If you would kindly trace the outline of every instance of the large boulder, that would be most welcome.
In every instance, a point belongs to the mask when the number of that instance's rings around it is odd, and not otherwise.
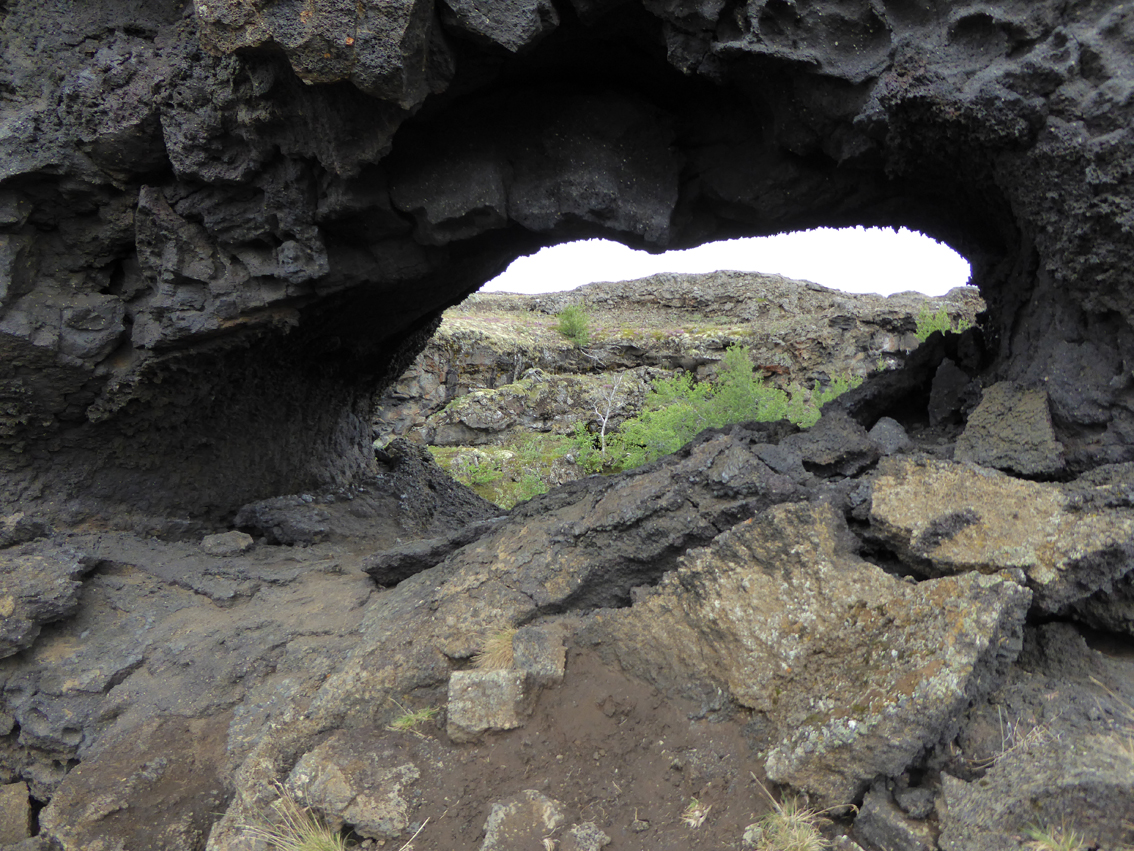
[[[923,752],[955,735],[960,712],[995,688],[1021,645],[1023,624],[1031,594],[1011,572],[988,577],[977,573],[910,585],[853,556],[847,525],[828,506],[795,503],[777,506],[717,537],[709,548],[693,552],[654,589],[640,592],[631,608],[599,617],[594,631],[623,665],[667,687],[698,681],[725,686],[736,701],[754,710],[769,778],[807,792],[821,808],[852,805],[876,776],[898,776]]]
[[[873,486],[870,511],[872,534],[902,556],[918,575],[933,576],[971,571],[991,573],[1006,569],[1022,569],[1035,595],[1034,606],[1042,613],[1059,613],[1122,580],[1130,571],[1134,545],[1134,512],[1113,498],[1114,484],[1064,486],[1015,479],[997,471],[969,464],[905,457],[884,460]]]

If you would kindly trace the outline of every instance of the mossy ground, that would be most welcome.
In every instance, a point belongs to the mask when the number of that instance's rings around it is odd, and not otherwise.
[[[430,451],[439,465],[455,478],[471,488],[482,497],[506,509],[546,492],[553,486],[578,477],[574,465],[566,460],[573,446],[571,439],[554,434],[531,433],[499,445],[475,447],[460,446],[456,447],[430,446]]]

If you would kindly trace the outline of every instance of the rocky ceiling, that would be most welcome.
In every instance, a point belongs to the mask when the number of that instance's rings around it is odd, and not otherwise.
[[[1045,387],[1073,469],[1134,458],[1134,335],[1134,5],[1098,0],[747,0],[200,0],[191,6],[170,0],[2,1],[0,178],[0,507],[27,507],[74,520],[95,513],[219,516],[256,497],[348,482],[371,464],[368,413],[373,393],[409,363],[440,315],[522,253],[566,239],[601,235],[656,250],[819,225],[905,225],[947,241],[968,258],[989,306],[982,374]]]

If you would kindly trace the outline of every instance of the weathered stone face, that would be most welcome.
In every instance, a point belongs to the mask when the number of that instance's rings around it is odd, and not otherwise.
[[[967,372],[1045,390],[1070,471],[1134,457],[1134,418],[1124,401],[1130,389],[1134,196],[1130,187],[1134,12],[1118,4],[1019,0],[942,6],[918,2],[601,2],[484,4],[419,0],[296,3],[226,1],[121,3],[8,3],[3,12],[4,131],[0,149],[0,501],[76,517],[92,513],[220,514],[252,499],[350,480],[370,465],[367,410],[374,391],[396,377],[422,345],[438,315],[520,254],[569,237],[606,236],[657,249],[821,224],[907,225],[948,241],[968,257],[991,312],[983,330],[988,349]]]
[[[986,577],[976,573],[910,585],[855,557],[848,549],[849,530],[830,507],[797,503],[778,506],[718,536],[708,548],[694,551],[654,589],[642,592],[634,606],[612,614],[596,628],[626,668],[672,687],[681,682],[717,681],[741,704],[754,710],[767,741],[766,768],[769,779],[808,791],[823,806],[840,807],[858,798],[875,775],[897,776],[919,753],[952,736],[952,717],[996,684],[995,670],[1014,657],[1031,594],[1008,572]]]

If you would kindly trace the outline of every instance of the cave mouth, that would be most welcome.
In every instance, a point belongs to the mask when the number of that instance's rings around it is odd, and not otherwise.
[[[293,4],[96,4],[76,18],[60,4],[23,4],[5,19],[9,70],[52,68],[44,90],[34,74],[5,80],[12,133],[0,197],[0,507],[77,517],[120,510],[219,517],[254,499],[349,483],[372,469],[368,406],[421,351],[444,310],[475,292],[518,256],[578,238],[607,238],[652,252],[823,227],[907,227],[947,243],[967,259],[988,309],[971,379],[1042,388],[1076,469],[1134,460],[1134,288],[1130,288],[1130,101],[1112,85],[1130,67],[1125,25],[1109,4],[1003,8],[997,13],[902,3],[813,3],[797,14],[782,3],[520,2],[488,17],[455,0],[443,4],[365,1],[358,8],[397,13],[397,25],[357,28],[353,15],[314,8],[289,18]]]
[[[910,290],[934,297],[970,283],[972,271],[968,261],[947,245],[915,230],[858,227],[833,229],[823,228],[764,237],[709,242],[694,248],[653,254],[604,239],[580,240],[546,247],[514,260],[504,272],[484,284],[479,292],[541,293],[570,290],[589,283],[634,280],[661,273],[707,273],[733,271],[778,275],[852,293],[874,293],[886,295]]]

